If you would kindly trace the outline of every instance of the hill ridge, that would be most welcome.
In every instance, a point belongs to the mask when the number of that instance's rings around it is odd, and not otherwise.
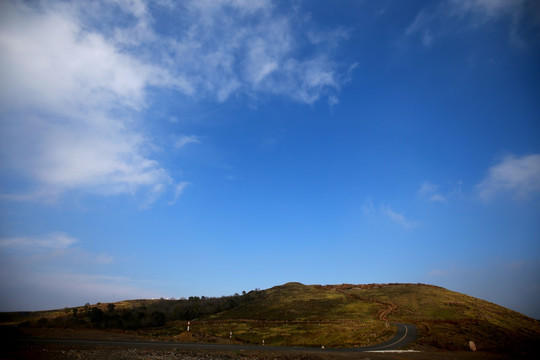
[[[409,283],[313,285],[305,285],[296,281],[266,289],[220,298],[193,297],[181,300],[146,300],[118,302],[114,304],[98,304],[59,311],[54,315],[41,312],[46,318],[28,321],[27,326],[43,326],[88,327],[131,329],[140,333],[159,337],[170,336],[179,341],[209,341],[258,344],[265,340],[267,345],[346,347],[368,346],[389,339],[396,331],[389,323],[414,324],[418,330],[418,339],[411,347],[420,349],[431,348],[457,350],[468,350],[468,341],[474,341],[480,350],[532,351],[540,341],[540,322],[514,311],[492,303],[434,285]],[[191,321],[190,332],[186,331],[187,321]]]

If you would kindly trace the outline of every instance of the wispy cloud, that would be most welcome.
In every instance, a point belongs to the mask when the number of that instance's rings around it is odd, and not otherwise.
[[[178,26],[173,33],[160,33],[146,0],[113,2],[72,2],[48,1],[44,3],[2,2],[0,14],[0,72],[2,79],[0,94],[0,133],[1,169],[29,186],[19,192],[2,190],[2,198],[12,200],[54,200],[70,191],[76,190],[103,195],[144,193],[144,208],[175,183],[166,168],[153,157],[153,150],[160,147],[140,124],[144,110],[149,106],[148,89],[174,90],[180,99],[207,99],[223,103],[231,98],[262,99],[270,94],[309,104],[326,97],[331,105],[337,104],[340,87],[349,80],[347,65],[339,62],[334,54],[338,45],[349,37],[346,29],[317,29],[308,17],[302,18],[289,12],[281,12],[269,1],[247,1],[233,0],[213,1],[157,2],[155,6],[165,6],[170,17]],[[201,140],[193,136],[182,138],[176,144],[177,148]]]
[[[525,200],[540,192],[540,154],[522,156],[506,156],[500,162],[489,169],[487,175],[477,186],[478,196],[484,200],[489,200],[499,195],[504,194],[510,195],[515,199]]]
[[[432,3],[420,11],[414,19],[405,29],[405,36],[419,39],[424,46],[429,47],[435,42],[449,35],[477,28],[491,22],[502,20],[509,24],[508,33],[509,42],[513,45],[521,47],[525,44],[521,27],[525,24],[540,27],[540,8],[537,1],[533,0],[447,0],[440,2]]]
[[[427,198],[430,202],[446,202],[447,198],[439,192],[439,186],[428,181],[426,181],[420,185],[420,189],[418,190],[418,194],[423,197]]]
[[[381,205],[380,210],[380,211],[394,222],[402,226],[403,228],[408,229],[418,226],[418,224],[414,221],[405,218],[403,214],[396,212],[389,206],[387,206]]]
[[[190,183],[188,182],[182,182],[178,184],[175,187],[174,199],[170,202],[169,203],[170,205],[174,205],[178,200],[182,194],[183,194],[186,187],[190,185]]]
[[[194,135],[182,135],[175,143],[175,147],[179,149],[189,144],[199,144],[201,143],[200,138]]]
[[[40,309],[58,307],[60,301],[72,306],[83,304],[87,302],[108,301],[114,301],[130,298],[138,298],[148,296],[156,296],[156,292],[150,290],[148,284],[120,276],[111,276],[106,274],[114,261],[113,257],[104,253],[95,253],[84,248],[84,242],[63,232],[54,232],[47,235],[34,237],[10,237],[0,238],[0,285],[3,290],[0,295],[0,307],[5,310]],[[41,294],[37,299],[35,293]]]
[[[376,210],[372,201],[370,200],[372,199],[367,199],[363,205],[362,206],[362,210],[365,215],[370,214],[376,212]]]
[[[0,250],[7,252],[20,259],[32,260],[31,262],[47,263],[52,262],[57,264],[64,263],[82,263],[105,264],[113,262],[113,258],[106,254],[96,254],[82,248],[79,240],[63,232],[53,232],[47,235],[38,237],[12,237],[0,238]]]
[[[328,49],[333,49],[349,36],[345,29],[318,31],[307,18],[294,17],[289,13],[279,13],[271,1],[244,2],[231,0],[218,2],[190,1],[185,2],[185,11],[180,15],[189,30],[172,42],[171,51],[174,57],[174,66],[189,82],[196,90],[199,95],[211,96],[222,102],[234,95],[248,95],[252,97],[262,93],[286,96],[295,100],[311,104],[322,97],[335,95],[344,81],[343,69]]]
[[[153,298],[161,295],[158,291],[152,290],[148,283],[124,277],[103,275],[94,275],[77,272],[56,272],[48,270],[35,271],[16,264],[2,271],[0,275],[0,283],[4,291],[0,295],[0,306],[4,311],[17,310],[40,310],[56,308],[63,306],[80,306],[86,303],[109,302],[137,298]],[[40,293],[39,300],[36,302],[36,293]]]
[[[36,248],[45,249],[60,249],[67,248],[78,242],[78,240],[62,232],[55,232],[45,237],[36,238],[28,237],[22,237],[4,238],[0,239],[0,248],[30,249],[35,250]]]
[[[167,71],[122,52],[117,46],[100,33],[85,30],[75,13],[51,4],[45,9],[31,7],[21,3],[3,2],[0,23],[0,46],[3,84],[0,94],[3,168],[29,179],[38,189],[10,197],[33,200],[29,193],[41,198],[54,198],[67,191],[75,189],[104,194],[133,193],[143,187],[153,188],[157,185],[171,182],[168,174],[158,163],[147,156],[149,144],[145,137],[132,126],[133,114],[145,106],[145,89],[149,86],[176,86],[179,82],[166,75]]]
[[[496,258],[482,260],[472,266],[458,263],[448,263],[439,268],[435,268],[426,272],[426,282],[436,284],[457,291],[506,306],[536,318],[540,318],[540,308],[536,302],[530,302],[526,299],[540,297],[540,265],[537,261],[517,260],[511,260]],[[495,282],[500,286],[491,286]]]
[[[486,19],[485,20],[499,17],[509,15],[517,11],[530,1],[526,0],[514,0],[510,1],[506,0],[451,0],[449,1],[455,12],[463,16],[464,16],[470,13],[474,13]]]
[[[417,193],[419,197],[430,202],[445,203],[453,199],[462,197],[462,191],[463,181],[447,181],[442,184],[437,184],[427,180],[420,184]]]
[[[410,229],[418,226],[418,223],[416,221],[412,221],[406,218],[404,215],[393,210],[390,206],[381,204],[377,209],[372,202],[369,198],[362,207],[364,215],[376,214],[375,215],[381,216],[381,215],[404,228],[405,229]]]

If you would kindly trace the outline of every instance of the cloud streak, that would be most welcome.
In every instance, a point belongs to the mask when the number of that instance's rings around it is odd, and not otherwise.
[[[169,203],[170,205],[174,205],[182,195],[183,194],[185,190],[190,184],[189,182],[182,182],[178,184],[175,187],[174,199],[170,202]]]
[[[201,143],[200,138],[194,135],[182,135],[175,143],[175,147],[178,149],[183,147],[189,144],[199,144]]]
[[[362,205],[362,210],[365,215],[373,214],[382,215],[386,218],[397,224],[405,229],[410,229],[418,226],[418,223],[416,221],[412,221],[408,219],[404,215],[393,210],[390,206],[381,204],[378,209],[374,206],[371,200],[367,200],[363,206]]]
[[[86,303],[110,302],[136,298],[153,298],[160,297],[159,292],[151,289],[144,281],[139,281],[124,277],[101,275],[89,275],[76,272],[68,273],[64,272],[36,271],[18,268],[16,272],[3,272],[0,276],[0,282],[4,290],[0,296],[0,307],[5,311],[12,311],[24,309],[29,310],[41,310],[57,308],[65,306],[80,306]],[[39,302],[34,301],[39,293]]]
[[[171,51],[174,61],[174,66],[191,85],[199,95],[213,97],[221,103],[234,95],[245,95],[256,98],[260,94],[279,95],[310,104],[325,96],[332,96],[339,90],[345,79],[341,73],[343,69],[327,50],[334,47],[348,37],[348,33],[344,30],[315,33],[315,29],[307,19],[294,18],[289,14],[279,13],[271,1],[246,2],[242,1],[224,1],[214,2],[188,1],[184,4],[185,10],[181,16],[186,25],[187,30],[171,42]]]
[[[418,224],[415,222],[405,218],[403,214],[395,212],[390,206],[387,206],[381,205],[380,209],[381,213],[385,215],[394,222],[399,225],[406,229],[410,229],[416,227]]]
[[[505,157],[497,164],[491,167],[483,180],[476,187],[479,198],[486,201],[505,194],[512,196],[515,200],[524,200],[529,199],[540,192],[540,154],[533,154],[519,157],[511,155]]]
[[[423,197],[428,199],[428,201],[433,202],[446,202],[447,200],[446,196],[442,195],[439,191],[439,186],[428,181],[425,181],[425,182],[421,184],[419,191],[418,189],[418,194]]]
[[[536,1],[532,0],[448,0],[439,2],[435,6],[429,6],[421,10],[414,19],[406,28],[404,32],[407,37],[417,39],[426,47],[432,46],[434,42],[446,37],[450,34],[475,29],[488,23],[502,20],[508,23],[508,37],[510,44],[519,47],[526,46],[525,29],[530,26],[536,27],[540,26],[540,7]]]
[[[79,246],[79,240],[63,232],[53,232],[45,236],[37,237],[12,237],[0,238],[0,250],[7,253],[8,252],[19,259],[33,263],[43,263],[45,264],[53,262],[57,264],[64,263],[83,263],[104,264],[113,263],[113,258],[105,254],[96,254],[85,250]]]
[[[35,248],[44,249],[62,249],[67,248],[74,244],[78,242],[78,240],[62,232],[55,232],[46,237],[38,238],[19,237],[9,238],[0,239],[0,248],[6,248],[25,249],[34,250]]]

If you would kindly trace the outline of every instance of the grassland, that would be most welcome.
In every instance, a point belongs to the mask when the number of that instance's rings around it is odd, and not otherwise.
[[[467,350],[469,341],[473,340],[479,349],[490,350],[528,351],[538,346],[540,342],[540,322],[519,313],[489,302],[439,287],[419,284],[395,284],[393,285],[378,285],[361,287],[353,285],[328,286],[323,288],[329,291],[338,292],[361,299],[367,299],[388,304],[394,304],[395,308],[387,315],[389,321],[415,324],[419,331],[419,338],[417,344],[421,346],[455,350]]]
[[[355,347],[376,344],[393,336],[395,329],[388,323],[399,322],[415,324],[419,331],[419,339],[410,347],[425,350],[454,350],[467,351],[471,340],[475,342],[479,350],[526,354],[534,350],[540,342],[540,325],[538,321],[492,303],[434,286],[418,284],[321,285],[305,285],[298,283],[290,283],[269,289],[225,298],[191,298],[187,300],[138,300],[115,303],[114,310],[107,304],[102,304],[47,312],[2,314],[2,323],[23,323],[26,327],[118,328],[161,340],[259,344],[282,346],[289,345],[315,347]],[[187,333],[187,321],[191,321],[190,331]]]

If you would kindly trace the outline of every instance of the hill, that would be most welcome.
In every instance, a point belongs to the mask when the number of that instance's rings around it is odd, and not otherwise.
[[[193,297],[182,300],[137,300],[108,304],[87,305],[83,307],[46,312],[1,314],[2,323],[19,323],[28,328],[45,326],[71,328],[127,329],[139,334],[178,341],[194,341],[261,344],[264,339],[266,345],[283,345],[339,347],[356,347],[376,344],[394,336],[395,330],[391,323],[409,323],[418,326],[419,338],[409,347],[421,349],[469,350],[469,341],[474,341],[479,350],[531,353],[540,342],[540,323],[534,319],[492,303],[435,286],[419,284],[317,285],[305,285],[298,283],[289,283],[264,290],[256,290],[240,295],[218,298]],[[190,320],[190,332],[186,330]]]

